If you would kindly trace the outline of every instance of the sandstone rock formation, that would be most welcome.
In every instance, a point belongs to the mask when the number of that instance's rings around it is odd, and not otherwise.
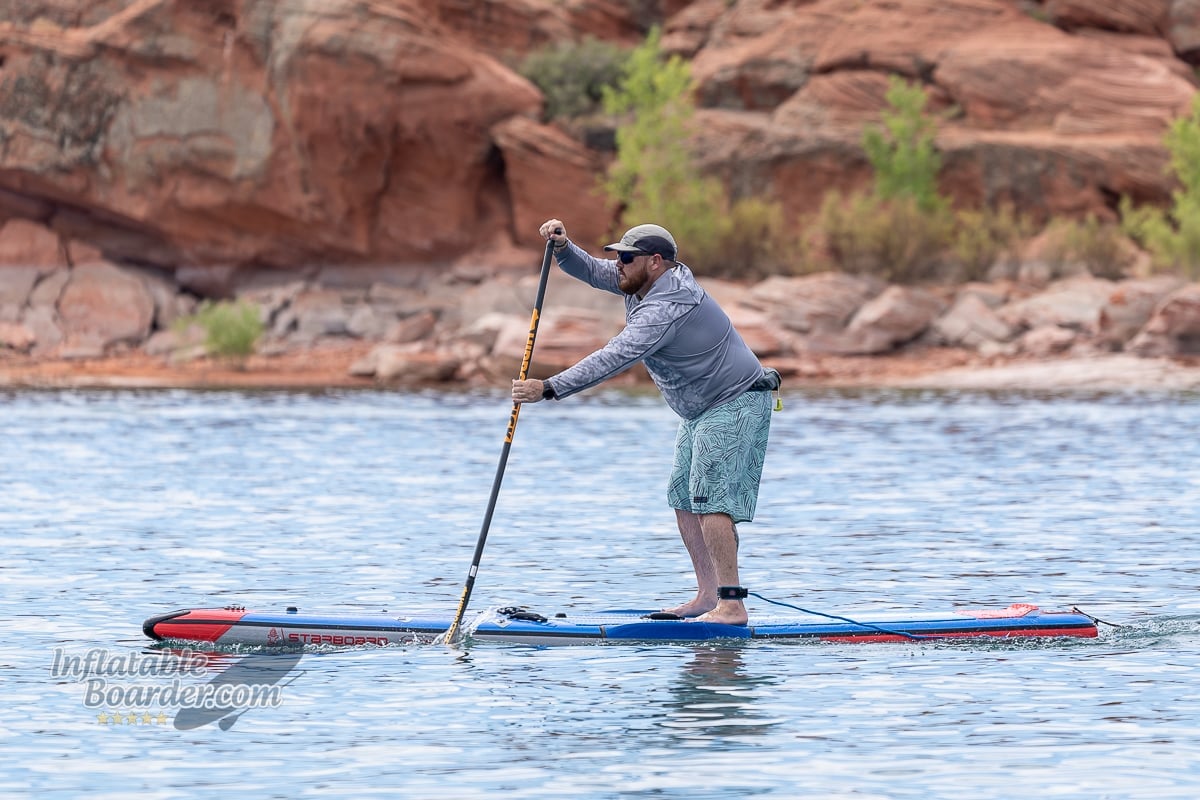
[[[523,264],[521,247],[536,247],[535,222],[553,213],[568,218],[579,241],[596,244],[614,219],[593,189],[608,157],[541,120],[540,93],[513,70],[520,57],[541,46],[591,35],[633,45],[653,23],[665,25],[664,47],[692,59],[700,106],[696,153],[737,192],[774,196],[798,221],[830,188],[860,185],[866,178],[860,127],[878,118],[889,73],[923,83],[936,108],[953,111],[938,140],[945,157],[944,188],[965,204],[1007,201],[1032,214],[1111,212],[1118,195],[1161,201],[1169,195],[1162,135],[1168,121],[1187,107],[1197,83],[1189,63],[1200,59],[1200,6],[1193,0],[1120,2],[1069,0],[794,0],[675,0],[653,4],[612,0],[106,0],[27,0],[0,10],[0,216],[38,220],[66,240],[86,241],[108,261],[207,271],[200,291],[227,294],[263,266],[299,271],[317,265],[384,264],[398,269],[464,259]]]
[[[88,240],[109,258],[173,268],[186,263],[296,267],[317,263],[414,263],[450,260],[509,227],[508,199],[490,128],[513,117],[537,115],[541,100],[536,89],[505,66],[437,24],[420,2],[274,2],[270,0],[129,0],[71,19],[64,2],[47,3],[38,15],[36,0],[22,9],[24,19],[0,22],[4,64],[0,77],[0,170],[4,212],[40,219],[62,235]]]
[[[81,358],[149,343],[160,353],[195,352],[195,337],[172,326],[203,297],[240,297],[259,306],[268,329],[264,352],[286,352],[331,341],[375,342],[387,348],[355,367],[362,374],[467,380],[506,371],[508,340],[521,337],[530,270],[540,250],[535,226],[551,214],[568,219],[575,240],[594,248],[611,229],[616,213],[594,189],[612,153],[590,147],[568,128],[542,119],[542,95],[514,69],[520,58],[546,44],[596,36],[631,46],[661,23],[665,50],[689,59],[697,82],[698,130],[687,146],[735,193],[771,196],[799,226],[828,190],[861,187],[868,178],[861,129],[879,120],[890,74],[919,82],[944,118],[937,143],[945,161],[941,187],[963,206],[1007,202],[1032,215],[1112,215],[1119,197],[1165,202],[1171,191],[1163,133],[1192,102],[1200,54],[1200,2],[1189,0],[607,0],[27,0],[0,8],[0,352]],[[851,275],[776,277],[750,287],[718,286],[740,327],[762,355],[799,362],[817,352],[886,353],[913,341],[995,354],[1124,349],[1153,356],[1194,350],[1193,288],[1176,279],[1036,281],[1018,280],[930,293]],[[621,320],[568,280],[547,323],[546,369],[602,344]]]
[[[1200,285],[1190,284],[1179,289],[1167,296],[1155,310],[1152,317],[1130,344],[1131,351],[1144,356],[1191,354],[1200,353]]]
[[[869,173],[858,145],[863,124],[878,121],[890,72],[924,84],[933,108],[952,112],[937,141],[944,158],[943,189],[965,204],[1008,202],[1043,219],[1050,214],[1112,214],[1116,197],[1127,194],[1140,201],[1165,199],[1168,193],[1162,136],[1169,121],[1187,110],[1196,85],[1192,72],[1157,32],[1166,29],[1167,0],[1138,3],[1048,3],[1045,8],[1001,0],[902,0],[886,3],[822,0],[808,4],[742,3],[710,20],[705,34],[697,35],[697,13],[668,22],[668,31],[683,31],[669,40],[683,53],[702,40],[693,62],[701,99],[706,103],[700,140],[710,166],[742,191],[769,192],[796,216],[815,210],[827,188],[864,185]]]

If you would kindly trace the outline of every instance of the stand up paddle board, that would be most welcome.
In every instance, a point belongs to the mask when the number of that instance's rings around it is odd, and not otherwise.
[[[746,626],[679,620],[648,619],[646,610],[614,610],[591,613],[562,613],[546,616],[519,607],[489,611],[466,630],[471,639],[539,644],[571,644],[605,642],[692,642],[723,639],[818,640],[844,642],[876,642],[993,637],[1096,637],[1096,620],[1078,611],[1044,611],[1033,605],[1017,603],[1001,609],[956,610],[938,613],[866,612],[844,616],[811,612],[790,617],[753,616]],[[389,614],[309,614],[292,607],[283,612],[252,611],[236,606],[213,609],[183,609],[149,618],[142,627],[146,635],[155,640],[213,644],[279,647],[389,645],[431,641],[447,631],[452,620],[445,618]]]

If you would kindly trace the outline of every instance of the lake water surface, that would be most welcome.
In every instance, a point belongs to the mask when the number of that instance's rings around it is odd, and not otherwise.
[[[452,616],[467,573],[508,422],[509,402],[501,393],[213,393],[209,392],[0,392],[0,797],[56,797],[855,798],[1196,798],[1200,790],[1200,402],[1195,395],[1017,395],[792,391],[775,419],[757,521],[743,527],[743,582],[759,594],[822,611],[937,609],[1029,602],[1056,609],[1074,605],[1111,623],[1096,640],[851,645],[789,642],[539,647],[485,643],[305,651],[275,707],[250,709],[232,721],[180,730],[165,716],[88,704],[85,679],[56,671],[55,657],[159,658],[140,632],[144,618],[177,608],[237,604],[274,610],[293,604],[306,611],[420,611]],[[513,603],[544,612],[672,604],[686,598],[693,579],[664,497],[676,420],[655,395],[603,392],[523,409],[468,616]],[[246,654],[225,653],[207,664],[212,674]],[[148,674],[125,682],[161,686],[173,677]]]

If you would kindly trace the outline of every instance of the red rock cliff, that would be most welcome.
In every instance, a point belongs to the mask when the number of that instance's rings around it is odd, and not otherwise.
[[[862,124],[879,118],[888,73],[923,82],[938,108],[955,109],[940,135],[946,190],[966,204],[1010,200],[1034,214],[1109,212],[1121,194],[1159,202],[1170,196],[1162,136],[1170,119],[1187,110],[1197,82],[1191,64],[1200,60],[1200,3],[1195,0],[794,0],[705,0],[653,3],[611,0],[28,0],[0,11],[0,218],[32,219],[58,234],[67,254],[82,241],[112,260],[164,267],[422,264],[536,244],[536,223],[552,213],[565,217],[580,242],[598,242],[613,221],[592,187],[607,158],[540,118],[541,94],[509,66],[534,47],[591,34],[632,44],[653,24],[665,24],[664,47],[692,59],[701,109],[695,147],[706,166],[740,192],[773,195],[799,220],[829,188],[861,185],[868,177],[859,144]]]

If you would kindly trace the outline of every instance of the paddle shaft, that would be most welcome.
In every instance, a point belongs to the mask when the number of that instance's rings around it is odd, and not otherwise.
[[[520,411],[521,403],[514,401],[498,465],[480,532],[477,540],[471,565],[454,618],[442,639],[453,644],[459,636],[459,630],[472,593],[497,501],[508,459]],[[535,302],[531,317],[530,328],[518,380],[526,380],[532,356],[550,269],[554,240],[547,239]]]

